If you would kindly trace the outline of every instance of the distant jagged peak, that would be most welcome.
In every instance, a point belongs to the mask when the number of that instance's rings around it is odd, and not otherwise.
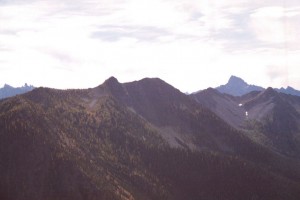
[[[265,90],[263,87],[246,83],[243,79],[233,75],[229,78],[228,84],[222,85],[216,88],[219,92],[224,93],[230,94],[236,96],[241,96],[250,92],[255,91],[263,91]],[[287,94],[293,95],[300,96],[300,91],[297,90],[290,86],[285,87],[287,88],[281,87],[280,89],[274,88],[272,89],[275,91]]]
[[[241,85],[248,85],[242,78],[232,75],[229,79],[228,83],[226,84],[233,85],[238,85],[236,84]]]
[[[28,85],[30,84],[25,83],[23,87],[22,85],[22,88],[34,88],[34,86],[32,85]]]
[[[223,85],[220,86],[216,88],[219,92],[229,94],[235,96],[241,96],[248,93],[252,91],[261,91],[265,89],[259,86],[251,85],[250,85],[247,83],[242,79],[236,76],[231,76],[227,84]]]
[[[288,87],[282,87],[277,90],[294,90],[296,89],[290,86],[286,86]]]
[[[19,88],[24,89],[28,89],[26,88],[30,89],[28,88],[32,89],[35,87],[32,85],[30,85],[26,83],[22,86],[20,87],[14,87],[10,85],[5,83],[3,87],[3,88],[10,89],[18,89]]]
[[[3,88],[13,88],[13,87],[5,83]]]
[[[29,85],[25,83],[25,85],[21,87],[14,87],[7,84],[6,85],[5,83],[3,88],[0,88],[0,99],[1,99],[13,96],[20,94],[22,94],[30,91],[34,89],[34,87],[33,86],[29,86]]]
[[[294,87],[288,86],[286,88],[282,87],[280,89],[276,89],[277,92],[279,92],[292,95],[300,96],[300,91],[293,88]]]

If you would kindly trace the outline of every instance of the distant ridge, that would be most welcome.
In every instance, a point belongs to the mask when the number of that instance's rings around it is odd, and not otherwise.
[[[231,76],[229,80],[226,84],[215,88],[217,90],[222,93],[229,94],[235,96],[240,96],[244,95],[253,91],[262,91],[266,89],[262,87],[255,85],[251,85],[247,83],[242,79],[238,77],[234,76]],[[300,91],[297,90],[289,86],[287,88],[283,88],[283,87],[279,89],[277,88],[273,88],[278,92],[298,96],[300,96]]]
[[[25,93],[30,91],[34,89],[34,86],[30,85],[29,86],[26,82],[25,85],[21,87],[16,87],[16,88],[11,86],[7,84],[5,84],[3,88],[0,88],[0,99],[1,99],[14,96],[16,95]]]
[[[261,91],[265,89],[259,86],[251,85],[250,85],[240,78],[235,76],[231,76],[227,84],[223,85],[220,86],[216,88],[219,92],[229,94],[235,96],[241,96],[250,92],[255,91]]]
[[[300,91],[293,88],[289,86],[287,88],[283,88],[283,87],[279,89],[275,89],[276,91],[287,94],[298,96],[300,96]]]

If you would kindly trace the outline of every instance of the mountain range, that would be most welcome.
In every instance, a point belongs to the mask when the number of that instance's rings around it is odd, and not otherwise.
[[[226,84],[215,88],[216,89],[220,92],[223,93],[229,94],[235,96],[241,96],[250,92],[255,91],[261,91],[265,90],[265,88],[258,86],[254,85],[250,85],[240,78],[235,76],[231,76],[229,80]],[[275,88],[275,90],[282,93],[289,94],[293,95],[300,96],[300,91],[297,90],[289,86],[287,88],[283,88],[283,87],[279,89]]]
[[[299,159],[300,157],[300,97],[286,94],[278,92],[272,88],[268,88],[262,91],[254,91],[239,97],[223,94],[216,90],[211,88],[194,94],[193,93],[193,98],[203,106],[212,111],[229,124],[237,129],[242,131],[251,139],[255,142],[259,143],[266,147],[274,150],[279,153]]]
[[[300,97],[280,93],[271,88],[261,91],[254,91],[241,96],[234,96],[222,93],[212,88],[189,95],[184,94],[159,78],[149,78],[127,83],[120,83],[116,78],[112,77],[93,89],[61,90],[45,88],[37,88],[24,94],[0,100],[0,200],[34,200],[43,199],[74,200],[114,199],[118,200],[141,199],[213,199],[227,199],[296,200],[300,198],[299,119]]]
[[[1,99],[13,96],[20,94],[22,94],[30,91],[34,89],[34,87],[30,85],[25,84],[24,86],[20,87],[16,87],[16,88],[11,86],[7,84],[5,84],[3,88],[0,88],[0,99]]]

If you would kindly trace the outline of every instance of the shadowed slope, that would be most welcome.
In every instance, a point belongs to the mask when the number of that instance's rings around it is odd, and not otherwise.
[[[271,88],[269,88],[261,92],[252,92],[240,97],[235,97],[225,94],[221,94],[214,90],[210,89],[191,95],[198,103],[213,111],[215,113],[230,124],[239,129],[244,130],[248,133],[246,135],[256,142],[283,154],[294,157],[299,157],[300,149],[299,150],[300,143],[299,136],[300,126],[300,97],[280,93]]]
[[[201,107],[193,100],[159,79],[147,79],[137,82],[120,84],[114,77],[98,87],[86,90],[69,90],[63,91],[44,88],[39,88],[24,95],[0,101],[0,198],[4,200],[13,199],[23,200],[28,199],[59,199],[64,200],[75,199],[214,199],[299,199],[300,193],[297,171],[289,170],[291,174],[286,174],[282,166],[278,166],[276,162],[272,165],[274,157],[263,149],[253,144],[211,112]],[[180,141],[180,148],[172,148],[162,134],[166,127],[172,128]],[[197,151],[189,147],[191,142]],[[183,139],[189,134],[188,142]],[[291,166],[287,164],[286,171]]]

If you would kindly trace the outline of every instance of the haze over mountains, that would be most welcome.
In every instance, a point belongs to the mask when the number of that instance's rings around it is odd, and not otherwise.
[[[22,94],[30,91],[34,89],[35,88],[31,85],[29,85],[25,84],[25,85],[21,87],[17,87],[15,88],[7,84],[5,84],[3,88],[0,88],[0,99],[1,99],[13,96],[20,94]]]
[[[97,87],[83,90],[60,90],[45,88],[37,88],[27,93],[10,98],[0,100],[0,199],[7,200],[16,199],[20,200],[57,199],[63,200],[74,199],[82,200],[107,199],[227,199],[296,200],[300,199],[300,97],[280,93],[271,88],[260,91],[253,91],[241,96],[233,96],[222,93],[212,88],[189,95],[185,95],[169,84],[158,78],[149,78],[127,83],[120,83],[116,78],[112,77]]]
[[[260,91],[264,90],[264,88],[259,86],[254,85],[250,85],[240,78],[235,76],[231,76],[227,84],[223,85],[220,86],[216,88],[219,92],[229,94],[235,96],[240,96],[248,93],[254,91]],[[283,87],[279,89],[274,89],[277,91],[283,93],[300,96],[300,91],[297,90],[289,86],[287,88],[283,88]]]

